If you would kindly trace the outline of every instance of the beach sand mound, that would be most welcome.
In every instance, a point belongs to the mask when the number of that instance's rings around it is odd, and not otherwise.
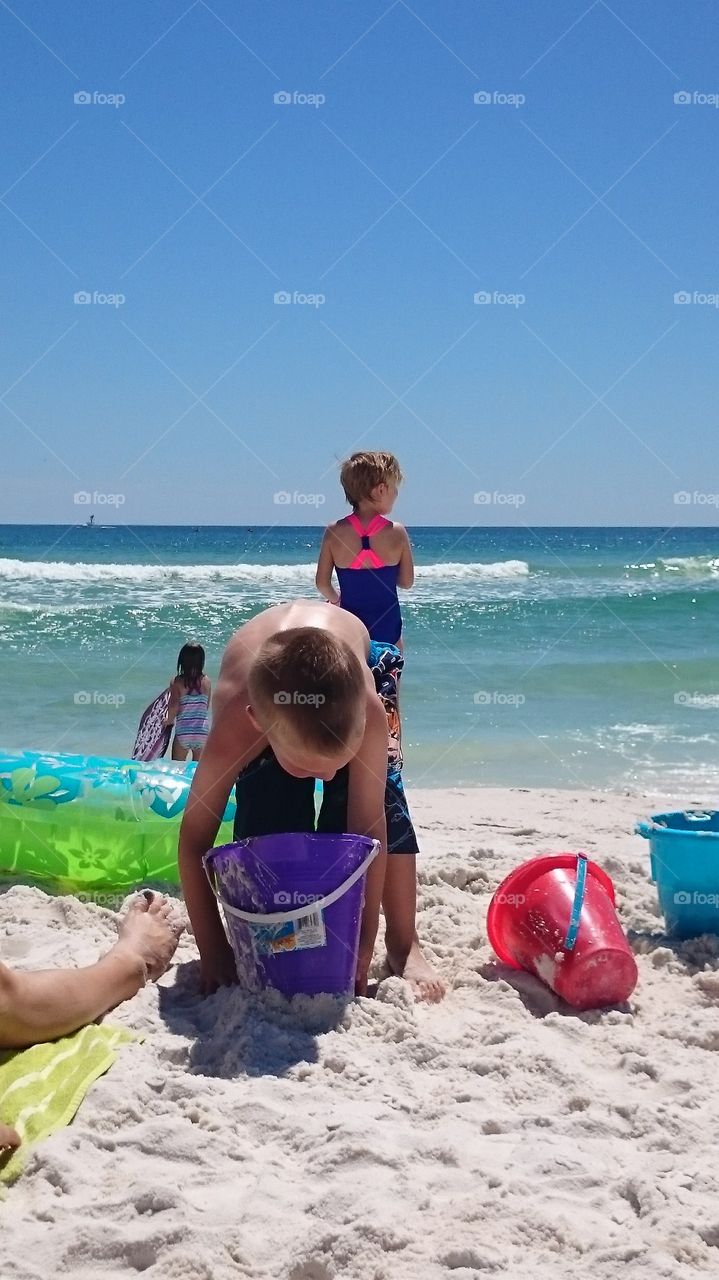
[[[142,1275],[178,1280],[436,1280],[481,1280],[492,1275],[530,1280],[688,1277],[719,1271],[719,1175],[716,1157],[716,1116],[719,1110],[719,948],[713,939],[673,946],[662,935],[644,846],[630,833],[644,802],[632,797],[514,790],[418,793],[413,799],[423,847],[420,930],[451,989],[441,1007],[415,1006],[404,981],[386,978],[374,1000],[248,998],[235,989],[199,1000],[194,943],[183,938],[173,970],[109,1018],[146,1036],[123,1050],[114,1069],[94,1086],[72,1125],[42,1145],[0,1208],[4,1276],[22,1280],[70,1275],[76,1280]],[[641,981],[629,1008],[574,1016],[534,979],[494,965],[484,920],[491,892],[510,869],[533,854],[582,847],[604,865],[615,880],[623,923],[632,932]],[[97,906],[19,886],[0,895],[0,953],[9,963],[30,967],[90,961],[113,938],[113,917]]]

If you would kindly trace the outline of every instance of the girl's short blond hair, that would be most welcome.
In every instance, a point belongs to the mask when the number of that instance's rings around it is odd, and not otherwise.
[[[392,453],[378,451],[355,452],[341,466],[340,481],[348,502],[355,508],[361,501],[369,499],[373,490],[380,484],[393,482],[399,485],[404,479],[397,459]]]

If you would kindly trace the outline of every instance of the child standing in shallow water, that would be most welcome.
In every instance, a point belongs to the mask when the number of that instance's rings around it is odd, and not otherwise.
[[[396,501],[402,475],[397,459],[388,452],[357,452],[341,465],[340,480],[347,499],[353,509],[352,513],[327,527],[322,542],[316,574],[316,587],[326,599],[354,614],[365,624],[371,639],[401,646],[402,620],[397,588],[410,588],[415,580],[411,546],[405,527],[387,518]],[[333,570],[337,576],[339,592],[335,589],[332,580]]]
[[[183,646],[178,656],[176,677],[171,681],[169,702],[166,719],[166,725],[174,725],[175,729],[172,748],[172,759],[185,761],[190,753],[193,760],[199,760],[209,732],[209,702],[211,691],[211,682],[204,674],[205,652],[201,645],[189,643]]]

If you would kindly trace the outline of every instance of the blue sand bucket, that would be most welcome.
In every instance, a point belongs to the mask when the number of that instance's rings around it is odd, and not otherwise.
[[[719,934],[719,811],[686,811],[660,814],[636,824],[635,832],[650,841],[650,860],[652,881],[656,882],[660,906],[664,916],[667,933],[678,938],[693,937],[703,933]]]
[[[286,996],[323,993],[352,994],[354,988],[366,871],[379,850],[379,842],[355,834],[284,833],[249,838],[210,850],[203,859],[208,878],[222,908],[241,984],[256,992],[271,986]]]

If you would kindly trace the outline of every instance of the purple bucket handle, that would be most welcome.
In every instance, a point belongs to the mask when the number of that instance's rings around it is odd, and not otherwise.
[[[212,891],[224,910],[247,924],[256,925],[279,925],[299,919],[307,915],[308,911],[324,911],[343,896],[365,873],[371,863],[380,851],[380,842],[374,839],[370,850],[360,865],[333,891],[323,897],[289,911],[262,914],[245,911],[230,905],[220,896],[209,864],[215,850],[209,850],[203,857],[203,864]]]

